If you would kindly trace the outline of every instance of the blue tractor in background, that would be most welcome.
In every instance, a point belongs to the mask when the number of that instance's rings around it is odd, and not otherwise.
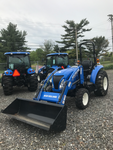
[[[38,70],[38,82],[41,82],[43,80],[52,72],[58,67],[59,67],[59,71],[61,69],[69,68],[70,67],[69,64],[68,54],[66,53],[50,53],[52,54],[48,54],[46,57],[46,63],[43,67]]]
[[[44,81],[44,82],[37,92],[33,100],[20,99],[20,98],[15,99],[6,109],[2,110],[2,113],[8,114],[9,115],[16,119],[32,125],[46,130],[49,131],[53,130],[56,131],[61,131],[65,129],[66,127],[67,114],[66,97],[69,96],[74,96],[73,100],[75,101],[76,107],[80,109],[84,109],[88,107],[90,100],[90,93],[93,92],[98,96],[105,96],[107,93],[109,85],[109,82],[107,74],[103,69],[103,66],[98,63],[96,58],[95,51],[95,46],[93,42],[89,41],[84,41],[84,42],[80,44],[79,48],[80,52],[80,61],[75,66],[68,68],[60,70],[59,71],[59,67],[56,67],[51,73]],[[83,46],[90,44],[93,48],[93,52],[91,55],[93,56],[93,60],[87,59],[89,60],[83,60],[82,55]]]
[[[29,91],[36,91],[38,82],[37,81],[37,77],[34,69],[31,68],[31,66],[29,56],[30,53],[28,52],[5,52],[7,53],[3,54],[7,56],[7,69],[2,75],[2,82],[3,90],[5,95],[9,95],[13,93],[13,86],[27,86]]]

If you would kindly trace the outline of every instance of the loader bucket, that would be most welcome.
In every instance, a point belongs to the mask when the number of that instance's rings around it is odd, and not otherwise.
[[[13,118],[29,124],[40,128],[49,131],[61,131],[65,129],[66,127],[67,111],[67,107],[65,105],[61,105],[53,103],[32,100],[22,99],[16,98],[8,107],[3,110],[2,109],[2,113],[9,115]]]

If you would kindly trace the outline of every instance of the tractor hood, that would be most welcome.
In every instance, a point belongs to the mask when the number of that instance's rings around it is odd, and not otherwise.
[[[77,71],[78,67],[72,67],[70,68],[64,69],[59,71],[54,74],[54,76],[62,76],[66,79],[68,79],[73,72],[74,70],[75,72],[75,68]]]

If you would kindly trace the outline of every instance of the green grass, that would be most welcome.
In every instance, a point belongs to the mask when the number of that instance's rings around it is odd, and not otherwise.
[[[109,61],[111,60],[107,61],[100,61],[100,63],[105,64],[113,63],[113,61]]]
[[[1,84],[2,77],[1,75],[0,78],[0,82]]]
[[[113,63],[111,61],[100,61],[101,64],[106,64]]]
[[[113,63],[105,64],[100,63],[105,67],[108,66],[113,65]]]
[[[104,70],[109,70],[113,69],[113,65],[106,65],[105,67],[104,65]]]
[[[1,74],[5,71],[3,70],[1,71],[0,69],[0,74]]]
[[[113,62],[109,61],[104,61],[100,62],[101,64],[102,65],[103,65],[105,70],[113,69]]]

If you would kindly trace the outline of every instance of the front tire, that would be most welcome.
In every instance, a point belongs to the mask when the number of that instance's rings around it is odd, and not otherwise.
[[[102,70],[100,70],[97,76],[96,81],[96,90],[94,91],[95,95],[100,96],[105,96],[106,95],[108,91],[109,83],[108,77],[106,72]]]
[[[82,109],[84,109],[88,107],[89,101],[89,91],[88,90],[84,88],[80,88],[80,90],[79,88],[75,95],[75,100],[77,101],[75,101],[77,108]]]
[[[37,78],[36,74],[31,74],[33,75],[30,75],[28,86],[28,90],[32,92],[37,90],[37,84],[38,86]]]
[[[46,75],[41,73],[39,73],[38,72],[37,79],[39,83],[46,78]]]
[[[7,95],[11,95],[13,92],[13,78],[9,76],[3,76],[2,82],[4,94]]]
[[[40,84],[41,80],[41,77],[39,73],[37,76],[38,83],[39,82]]]

